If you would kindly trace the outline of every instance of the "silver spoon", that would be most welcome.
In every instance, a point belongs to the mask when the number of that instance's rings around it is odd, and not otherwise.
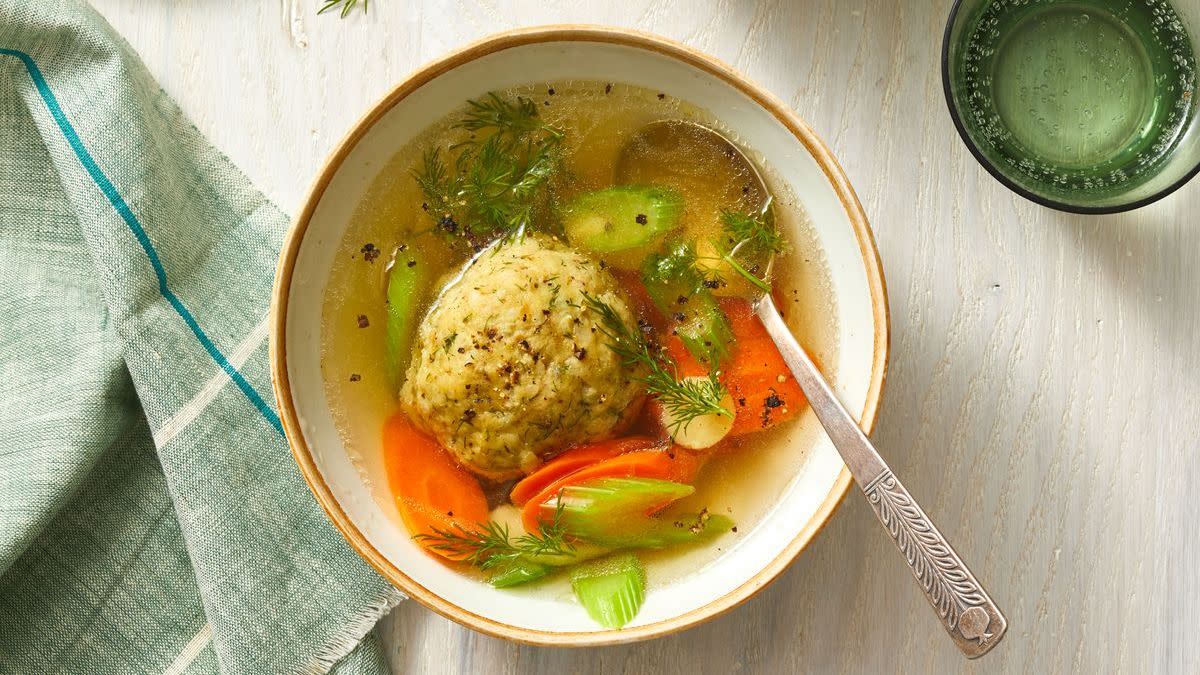
[[[976,658],[990,651],[1002,638],[1007,628],[1007,619],[918,504],[886,464],[783,321],[769,293],[763,293],[753,301],[755,311],[775,343],[812,408],[877,515],[904,556],[912,572],[951,638],[967,658]],[[756,166],[726,137],[702,124],[677,120],[668,120],[650,123],[633,135],[622,154],[625,159],[636,153],[642,161],[653,154],[653,147],[677,150],[682,144],[703,143],[732,162],[734,172],[752,181],[748,195],[761,195],[760,207],[769,208],[769,192]],[[618,177],[629,166],[629,161],[618,161]]]

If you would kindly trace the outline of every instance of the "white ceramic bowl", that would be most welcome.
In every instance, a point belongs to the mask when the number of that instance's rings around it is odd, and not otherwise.
[[[471,99],[493,90],[527,83],[580,79],[627,83],[662,91],[707,109],[763,158],[803,204],[829,264],[838,322],[836,362],[825,366],[835,371],[838,394],[868,432],[874,422],[885,372],[888,338],[886,295],[878,257],[865,215],[840,167],[817,136],[784,104],[710,57],[657,37],[608,28],[545,27],[502,34],[475,44],[427,66],[401,83],[356,124],[321,171],[285,243],[277,274],[271,332],[271,366],[281,417],[299,466],[320,504],[349,542],[377,570],[413,598],[456,621],[486,633],[533,644],[590,645],[631,641],[666,634],[709,619],[747,599],[777,576],[816,534],[844,496],[851,479],[836,451],[823,436],[808,451],[777,505],[734,545],[696,571],[651,590],[636,621],[621,630],[599,630],[576,603],[542,594],[496,589],[451,570],[418,548],[373,494],[368,480],[352,460],[334,425],[320,367],[322,302],[333,259],[353,211],[379,167],[420,131]]]

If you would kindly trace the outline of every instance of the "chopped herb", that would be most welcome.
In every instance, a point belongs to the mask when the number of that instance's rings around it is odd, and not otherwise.
[[[457,337],[457,333],[453,333],[445,338],[443,342],[443,351],[448,354]]]

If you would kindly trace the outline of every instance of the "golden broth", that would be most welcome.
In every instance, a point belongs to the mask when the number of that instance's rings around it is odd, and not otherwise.
[[[434,222],[422,208],[423,196],[411,174],[426,148],[460,138],[463,132],[451,129],[451,118],[428,129],[396,153],[379,172],[355,211],[332,268],[323,305],[322,364],[327,396],[336,425],[363,478],[386,513],[403,529],[385,480],[380,435],[385,419],[398,409],[397,394],[385,370],[386,270],[401,241],[420,248],[422,257],[447,274],[456,271],[467,255],[451,249],[438,234],[430,232]],[[654,91],[627,85],[580,81],[529,86],[499,93],[505,97],[526,96],[537,102],[543,120],[564,132],[564,179],[556,184],[555,199],[565,202],[583,192],[613,186],[622,146],[645,124],[660,119],[690,119],[721,129],[721,123],[694,106]],[[651,585],[697,569],[751,530],[771,507],[797,471],[821,429],[808,409],[797,419],[738,440],[707,465],[697,480],[697,492],[679,508],[727,513],[737,522],[737,532],[719,537],[710,544],[644,554]],[[761,168],[773,194],[778,225],[788,238],[792,249],[776,261],[774,294],[789,326],[819,364],[836,363],[836,311],[831,299],[828,267],[797,197],[785,191],[752,149],[743,149]],[[682,236],[704,242],[717,238],[720,212],[752,197],[743,190],[744,181],[710,158],[690,157],[668,176],[654,175],[644,169],[623,167],[623,173],[636,172],[637,182],[669,185],[680,190],[685,200]],[[560,579],[534,585],[542,591],[569,597],[569,585]],[[492,516],[520,528],[513,507],[500,507]]]

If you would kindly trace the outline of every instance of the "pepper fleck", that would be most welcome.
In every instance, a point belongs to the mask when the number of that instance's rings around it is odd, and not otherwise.
[[[548,95],[554,96],[556,92],[554,88],[550,87],[547,91]]]
[[[373,243],[366,243],[360,250],[364,258],[368,262],[373,262],[381,253],[379,249],[377,249]]]
[[[463,416],[463,421],[469,423],[475,418],[477,414],[475,410],[469,408],[464,411]]]
[[[577,359],[581,361],[585,359],[587,352],[586,348],[576,346],[574,353]]]
[[[361,376],[359,374],[355,373],[350,375],[349,380],[349,381],[353,382],[357,382],[361,380]]]
[[[647,224],[648,220],[647,216],[644,214],[637,214],[635,221],[639,224],[643,225]]]
[[[365,328],[369,326],[369,322],[368,317],[364,314],[360,314],[357,318],[357,324],[360,329]]]
[[[773,393],[764,400],[764,405],[768,408],[776,408],[781,407],[785,404],[783,401],[777,394]]]
[[[417,263],[415,259],[411,259],[407,262],[406,267],[411,268],[416,267]]]
[[[678,312],[673,315],[673,318],[678,322],[682,322],[686,320],[686,316],[683,312]]]
[[[665,93],[658,93],[657,96],[658,99],[661,100],[665,99]]]
[[[606,83],[605,88],[605,93],[606,95],[610,93],[613,87],[614,86],[610,83]]]

